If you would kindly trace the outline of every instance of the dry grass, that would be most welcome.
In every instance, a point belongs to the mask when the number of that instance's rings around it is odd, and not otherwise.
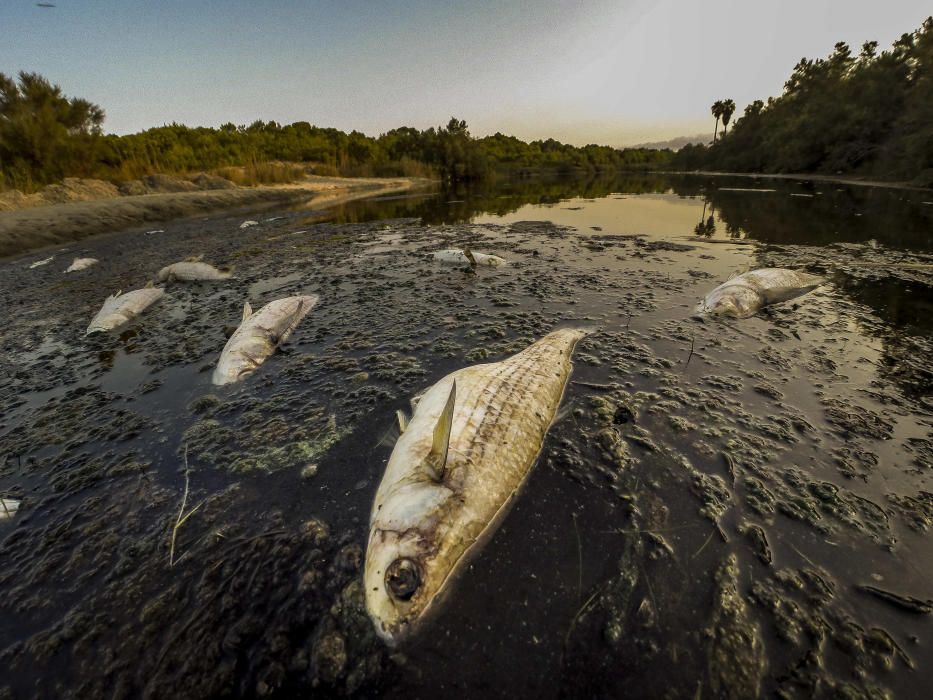
[[[218,169],[214,172],[240,186],[252,186],[264,184],[280,184],[300,181],[305,178],[307,171],[305,166],[293,163],[252,161],[244,166],[227,167]]]

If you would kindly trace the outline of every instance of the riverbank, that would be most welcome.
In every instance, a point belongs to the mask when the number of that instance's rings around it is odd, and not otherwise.
[[[309,176],[301,182],[274,186],[244,187],[122,196],[86,201],[75,201],[0,212],[0,258],[50,246],[63,244],[145,223],[158,223],[222,209],[305,201],[308,208],[325,207],[356,199],[406,191],[430,185],[431,181],[419,178],[344,178]]]
[[[659,170],[650,172],[656,174],[686,176],[735,177],[758,179],[775,179],[835,183],[848,185],[930,192],[930,188],[920,187],[905,181],[887,181],[839,175],[826,175],[802,173],[758,173],[707,171],[676,171]]]

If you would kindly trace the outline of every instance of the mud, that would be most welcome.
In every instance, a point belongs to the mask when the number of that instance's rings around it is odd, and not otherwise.
[[[5,350],[0,385],[0,495],[21,502],[15,518],[0,523],[0,697],[289,696],[300,694],[417,697],[453,692],[474,697],[537,696],[733,697],[768,696],[912,697],[933,680],[924,652],[933,640],[924,606],[931,597],[931,323],[923,311],[933,298],[928,249],[847,240],[842,246],[773,239],[760,219],[730,219],[736,191],[717,203],[712,239],[691,232],[710,207],[695,183],[650,181],[592,190],[556,205],[516,193],[451,204],[446,219],[435,199],[388,200],[325,212],[236,212],[199,222],[180,221],[151,236],[141,229],[71,247],[54,261],[91,254],[102,263],[71,277],[49,264],[29,270],[30,256],[3,261],[1,301],[10,312],[0,335]],[[376,639],[364,611],[359,579],[370,505],[392,445],[396,414],[423,388],[466,363],[501,360],[553,328],[571,324],[596,330],[581,342],[564,403],[527,485],[500,530],[452,588],[436,619],[410,644],[392,651]],[[247,380],[231,387],[212,387],[209,373],[247,298],[254,306],[302,292],[322,298],[283,348]],[[808,296],[739,322],[692,320],[696,300],[735,271],[765,266],[800,268],[833,280]],[[225,285],[173,285],[159,304],[118,333],[85,339],[84,330],[104,294],[143,282],[168,263],[202,253],[237,272]],[[506,257],[509,267],[471,270],[433,264],[429,252],[463,246]],[[786,196],[789,208],[820,201]],[[187,518],[178,524],[187,481]]]

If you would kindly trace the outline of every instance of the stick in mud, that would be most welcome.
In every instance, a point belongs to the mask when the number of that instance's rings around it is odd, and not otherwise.
[[[189,480],[190,470],[187,455],[187,443],[184,450],[185,476],[185,487],[181,506],[174,526],[172,530],[170,546],[170,567],[175,565],[175,549],[177,534],[178,531],[185,521],[190,517],[206,502],[202,501],[190,511],[186,515],[184,512],[189,492],[190,478]]]

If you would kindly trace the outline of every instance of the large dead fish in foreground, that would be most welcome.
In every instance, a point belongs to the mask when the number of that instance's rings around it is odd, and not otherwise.
[[[732,278],[709,293],[696,309],[699,314],[710,314],[745,318],[753,315],[766,305],[790,300],[812,291],[824,282],[822,278],[793,270],[776,268],[766,268],[748,272]]]
[[[98,263],[100,260],[93,258],[75,258],[71,265],[64,272],[70,272],[84,270]]]
[[[214,385],[222,385],[238,381],[254,371],[287,339],[307,313],[318,303],[319,297],[315,295],[287,297],[270,302],[254,314],[249,304],[245,303],[241,324],[229,338],[216,365],[212,379]]]
[[[221,270],[207,263],[196,260],[187,260],[180,262],[174,263],[162,268],[156,275],[157,281],[206,281],[225,280],[231,278],[231,272]]]
[[[410,423],[400,413],[401,435],[391,455],[373,505],[364,577],[367,608],[379,635],[391,643],[400,640],[424,614],[482,536],[491,534],[533,466],[560,402],[571,370],[571,355],[577,342],[587,333],[577,328],[554,331],[523,351],[501,362],[472,366],[453,372],[428,389],[420,398]]]
[[[506,260],[498,256],[487,254],[473,252],[468,249],[446,249],[432,253],[434,260],[445,263],[469,265],[473,267],[478,266],[488,266],[497,267],[506,264]]]
[[[139,315],[164,295],[163,288],[147,287],[122,294],[120,291],[106,299],[101,309],[95,316],[88,327],[86,335],[98,332],[108,331],[123,325]]]

